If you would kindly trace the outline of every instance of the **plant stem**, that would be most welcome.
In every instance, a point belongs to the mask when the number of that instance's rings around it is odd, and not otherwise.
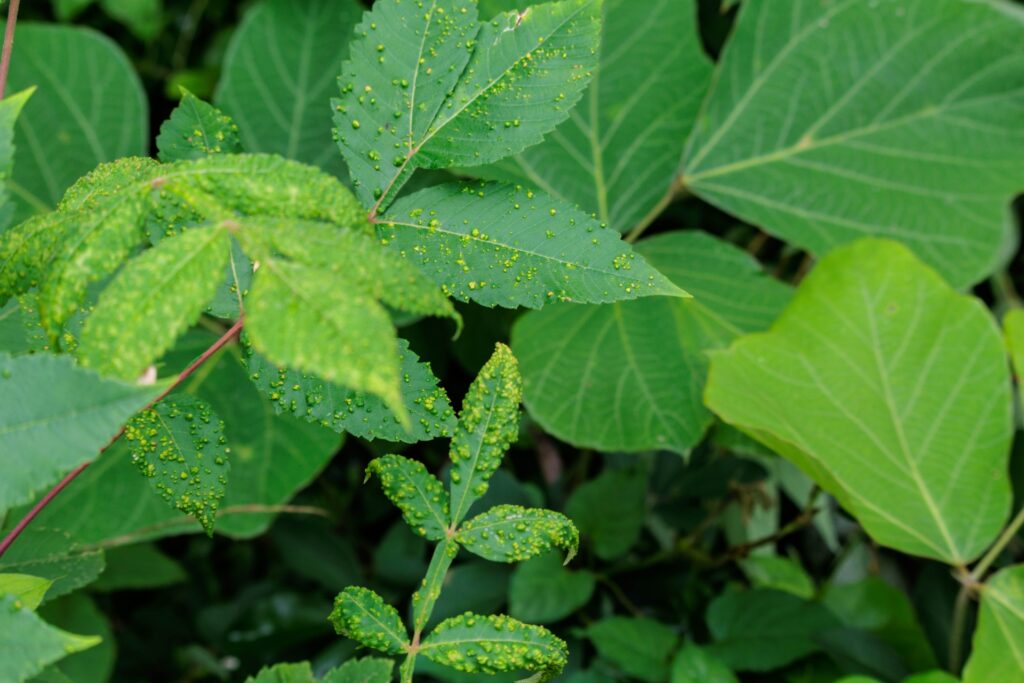
[[[968,583],[963,582],[956,598],[952,619],[949,646],[949,654],[948,669],[954,676],[958,676],[962,663],[963,642],[966,631],[969,610],[971,589]]]
[[[983,579],[985,574],[1001,553],[1017,534],[1024,525],[1024,507],[1022,507],[993,545],[973,569],[970,574],[971,583],[980,583]]]
[[[407,655],[400,668],[400,683],[412,683],[415,666],[416,654],[414,651],[407,654]]]
[[[20,0],[11,0],[9,7],[8,16],[6,25],[2,50],[2,56],[0,56],[0,100],[5,94],[14,42],[15,32],[19,10]]]
[[[1007,309],[1020,308],[1022,304],[1021,298],[1015,287],[1012,276],[1004,269],[991,277],[990,282],[993,292],[995,298],[1002,308]]]
[[[0,544],[0,558],[4,554],[24,530],[61,491],[84,471],[90,463],[86,461],[70,472],[56,485],[26,514],[3,540]],[[168,395],[237,335],[243,327],[243,320],[239,319],[228,331],[205,351],[190,365],[163,391],[141,410],[147,410]],[[124,434],[125,429],[123,426],[98,453],[102,454]]]
[[[417,590],[412,599],[413,611],[414,641],[418,640],[430,617],[434,606],[440,594],[447,572],[456,556],[458,551],[458,545],[451,539],[446,539],[437,544],[421,588]]]

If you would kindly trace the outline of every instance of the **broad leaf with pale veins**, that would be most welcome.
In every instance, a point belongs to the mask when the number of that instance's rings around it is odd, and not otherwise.
[[[977,625],[973,640],[973,649],[963,674],[964,683],[985,683],[997,681],[1015,681],[1024,679],[1024,565],[1017,565],[1000,571],[989,579],[981,589],[981,603]]]

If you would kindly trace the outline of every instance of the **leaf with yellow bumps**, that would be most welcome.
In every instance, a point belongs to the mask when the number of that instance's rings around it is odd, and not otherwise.
[[[357,641],[367,647],[391,655],[401,654],[409,645],[408,635],[397,610],[384,602],[380,596],[366,588],[350,586],[336,596],[334,606],[329,618],[338,634]]]
[[[526,508],[516,505],[499,505],[477,516],[463,524],[456,536],[457,543],[471,552],[491,561],[504,562],[519,562],[527,560],[554,548],[560,548],[566,552],[566,564],[576,554],[579,544],[579,533],[572,521],[562,514],[550,510]]]
[[[473,503],[487,492],[489,478],[500,465],[505,453],[518,436],[522,382],[515,357],[507,346],[498,344],[493,355],[481,370],[471,385],[463,403],[455,433],[451,441],[450,454],[452,465],[450,472],[451,520],[453,525],[458,525],[465,517]]]
[[[173,396],[133,418],[126,427],[125,436],[132,453],[132,461],[157,492],[169,505],[197,519],[208,534],[212,535],[218,509],[225,494],[230,464],[223,423],[213,412],[208,404],[196,397],[182,394]]]
[[[210,155],[238,153],[242,151],[238,128],[231,118],[212,105],[202,100],[183,88],[181,101],[161,127],[159,136],[156,141],[160,160],[166,162],[203,158]]]
[[[422,643],[420,655],[464,673],[492,674],[517,671],[529,671],[538,674],[537,681],[546,681],[559,674],[567,663],[568,651],[566,643],[543,627],[525,624],[504,615],[480,616],[469,613],[442,621]]]
[[[64,235],[64,227],[56,214],[41,214],[0,234],[0,305],[4,304],[12,297],[26,293],[31,289],[39,286],[46,274],[48,265],[61,245],[61,240]]]
[[[386,496],[402,511],[405,521],[417,534],[433,541],[439,541],[445,538],[449,523],[450,505],[449,496],[441,481],[427,471],[425,466],[420,462],[396,455],[386,455],[370,462],[366,470],[367,478],[376,475]]]

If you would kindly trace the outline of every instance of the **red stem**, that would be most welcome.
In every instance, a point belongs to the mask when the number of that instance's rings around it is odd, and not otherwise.
[[[83,463],[70,472],[41,499],[18,523],[0,543],[0,558],[4,554],[24,530],[55,497],[87,468],[91,461]],[[243,327],[243,320],[239,319],[229,330],[205,351],[191,364],[162,392],[142,410],[147,410],[164,398],[179,386],[201,366],[236,336]],[[98,453],[102,454],[124,434],[126,427],[122,427]]]
[[[15,30],[19,11],[20,0],[11,0],[5,30],[2,52],[2,56],[0,56],[0,99],[4,98],[13,48]],[[0,552],[2,552],[2,547],[0,547]]]

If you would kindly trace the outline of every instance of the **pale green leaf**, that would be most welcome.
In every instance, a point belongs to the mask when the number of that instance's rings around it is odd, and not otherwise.
[[[73,216],[76,211],[94,211],[119,193],[133,189],[144,189],[160,172],[164,168],[155,160],[149,157],[135,156],[120,158],[110,162],[102,163],[80,177],[63,193],[57,206],[58,213]]]
[[[0,301],[7,303],[10,297],[26,293],[39,286],[46,274],[48,265],[60,246],[65,232],[60,222],[60,217],[54,214],[43,214],[32,218],[0,234]]]
[[[542,627],[522,623],[503,615],[480,616],[469,613],[442,621],[421,644],[420,655],[463,673],[488,674],[517,671],[528,671],[538,674],[537,681],[545,681],[559,674],[568,661],[568,649],[566,643]]]
[[[0,511],[30,500],[36,493],[55,483],[70,470],[95,458],[132,414],[147,404],[161,392],[162,385],[138,386],[102,379],[93,372],[75,366],[70,358],[41,354],[13,358],[6,354],[0,354],[0,470],[5,474],[0,480]]]
[[[371,590],[360,587],[348,587],[337,595],[329,618],[338,634],[352,639],[369,648],[391,655],[401,654],[409,645],[408,635],[397,610],[384,602],[382,598]]]
[[[109,38],[89,28],[19,22],[8,87],[13,91],[33,86],[38,88],[17,123],[15,165],[11,189],[19,221],[35,213],[55,207],[66,189],[77,179],[101,163],[122,157],[148,153],[148,107],[142,84],[124,52]]]
[[[589,625],[585,633],[602,657],[611,661],[632,678],[653,683],[659,683],[668,679],[671,656],[678,644],[678,635],[667,626],[651,619],[626,617],[609,617]]]
[[[357,0],[265,0],[250,7],[233,35],[224,58],[223,71],[213,101],[237,121],[246,151],[274,153],[320,167],[337,176],[345,171],[331,134],[331,111],[327,104],[336,87],[337,68],[347,53],[347,39],[360,17],[361,7]]]
[[[87,547],[69,533],[42,526],[36,520],[7,551],[0,562],[0,572],[26,574],[50,580],[52,584],[46,592],[45,600],[52,600],[91,583],[105,570],[104,552],[100,549]],[[22,515],[16,513],[8,516],[8,528],[21,519]]]
[[[238,153],[242,150],[238,132],[238,127],[231,118],[216,108],[182,88],[182,98],[167,120],[162,124],[156,143],[160,161],[169,162],[202,158],[209,155]]]
[[[670,678],[670,683],[738,683],[738,679],[726,665],[700,647],[688,641],[674,658],[671,669]]]
[[[981,603],[977,625],[973,640],[973,650],[963,673],[964,683],[987,683],[997,681],[1016,681],[1024,679],[1024,565],[1018,565],[1000,571],[987,581],[981,591]]]
[[[595,213],[600,221],[623,233],[654,218],[653,213],[671,190],[679,167],[686,138],[691,130],[713,69],[700,44],[695,0],[659,0],[641,3],[634,0],[604,0],[604,17],[599,66],[589,88],[566,122],[546,136],[545,141],[497,164],[475,171],[478,176],[522,182]],[[502,2],[508,8],[530,4],[526,2]]]
[[[587,546],[592,548],[599,557],[606,560],[615,559],[629,550],[637,541],[643,528],[646,510],[647,479],[642,472],[635,470],[606,470],[601,475],[577,488],[566,503],[565,510],[587,540]]]
[[[52,586],[53,580],[25,574],[7,573],[0,573],[0,595],[9,595],[14,597],[18,606],[31,610],[35,610],[39,606],[48,590]]]
[[[1011,239],[1008,203],[1024,186],[1024,133],[1019,122],[1024,99],[1024,24],[1000,12],[996,3],[955,0],[842,0],[825,4],[817,0],[794,0],[781,6],[768,0],[743,2],[737,26],[724,52],[717,77],[687,147],[684,183],[694,194],[815,254],[864,236],[886,236],[903,241],[958,288],[977,282],[998,266]]]
[[[368,657],[353,659],[347,661],[339,667],[327,672],[321,680],[321,683],[389,683],[392,679],[393,662],[387,659]]]
[[[789,593],[804,599],[812,599],[815,592],[814,582],[797,560],[784,556],[766,555],[752,555],[739,563],[741,569],[755,587],[773,589]]]
[[[714,353],[705,400],[717,414],[794,462],[850,511],[876,541],[905,552],[964,565],[991,543],[1009,513],[1010,487],[1007,466],[1012,431],[1010,382],[1002,339],[989,313],[978,300],[958,294],[900,244],[885,240],[867,239],[834,251],[804,280],[794,300],[769,333],[741,339],[729,351]]]
[[[310,664],[306,662],[293,664],[284,663],[262,668],[255,676],[251,676],[246,679],[246,683],[316,683]]]
[[[497,183],[463,182],[435,186],[398,200],[381,222],[378,229],[386,243],[429,273],[452,296],[490,306],[539,308],[550,302],[600,303],[656,295],[687,296],[637,254],[617,234],[568,203],[519,186]]]
[[[221,282],[231,247],[229,233],[218,226],[187,230],[178,236],[161,240],[157,246],[129,262],[105,289],[83,328],[77,353],[82,364],[106,375],[132,380],[141,375],[147,366],[162,356],[180,335],[196,322]]]
[[[13,212],[13,208],[9,200],[7,185],[12,173],[15,153],[14,138],[15,134],[14,130],[16,122],[24,106],[35,89],[29,88],[5,98],[0,103],[0,233],[8,227],[9,219]]]
[[[2,596],[0,602],[0,649],[5,654],[0,659],[0,680],[12,683],[22,683],[41,671],[47,666],[73,653],[82,651],[98,644],[101,640],[96,637],[75,635],[50,626],[29,609],[17,606],[17,600],[12,596]]]
[[[518,565],[513,573],[508,586],[508,602],[510,616],[527,622],[545,624],[557,622],[569,616],[588,603],[593,593],[596,581],[594,575],[588,571],[572,571],[563,566],[563,561],[559,553],[547,553]]]
[[[488,560],[499,562],[517,562],[524,561],[555,548],[560,549],[566,553],[566,564],[575,556],[579,545],[579,533],[571,520],[560,513],[544,509],[526,508],[516,505],[498,505],[463,523],[455,536],[456,541],[467,550]]]
[[[370,462],[366,470],[366,476],[376,475],[386,496],[400,509],[406,522],[417,534],[433,541],[440,541],[445,537],[450,525],[449,495],[441,481],[427,471],[422,462],[396,455],[385,455]]]
[[[457,527],[466,516],[474,502],[487,492],[489,479],[500,465],[505,453],[518,436],[520,415],[521,383],[517,362],[508,346],[497,344],[494,353],[475,378],[464,399],[450,447],[449,455],[452,465],[450,472],[451,510],[452,527]]]
[[[700,231],[677,231],[639,242],[635,251],[678,286],[695,295],[693,299],[656,297],[604,306],[556,305],[520,317],[512,331],[512,347],[523,365],[524,401],[532,416],[552,434],[575,445],[607,451],[637,452],[662,448],[686,455],[701,439],[714,418],[701,401],[709,362],[705,351],[724,347],[740,334],[766,329],[781,311],[791,295],[788,287],[763,275],[759,264],[742,250]]]

